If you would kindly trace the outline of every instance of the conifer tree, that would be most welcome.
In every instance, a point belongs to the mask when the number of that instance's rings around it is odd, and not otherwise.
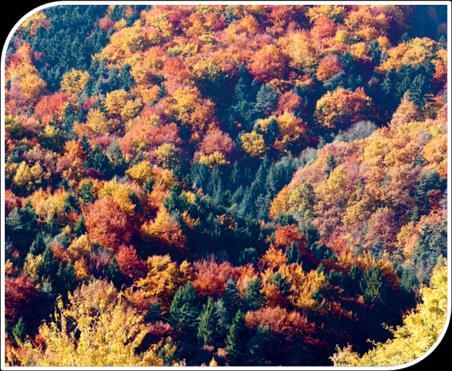
[[[247,349],[248,347],[249,356],[247,360],[247,363],[252,366],[263,366],[272,364],[268,357],[268,351],[272,344],[272,339],[270,331],[268,327],[259,325],[255,334],[251,338],[248,342]]]
[[[197,331],[197,335],[198,339],[200,345],[212,345],[214,341],[217,321],[216,320],[215,305],[213,300],[209,296],[207,303],[204,307],[199,317],[199,323]]]
[[[199,313],[196,294],[191,282],[189,282],[178,289],[175,294],[170,307],[169,314],[169,319],[170,323],[175,329],[179,329],[183,331],[195,331],[197,326]]]
[[[240,310],[236,312],[231,325],[229,329],[228,334],[225,341],[225,349],[227,353],[227,360],[230,365],[238,365],[242,364],[242,361],[245,351],[244,341],[245,333],[244,317],[242,312]]]
[[[237,311],[241,306],[241,300],[238,289],[234,280],[230,279],[229,278],[226,284],[226,289],[222,298],[225,306],[228,311],[231,315]]]
[[[24,321],[22,317],[19,318],[19,319],[12,329],[12,336],[14,341],[16,341],[16,339],[21,342],[24,340],[27,332],[26,326]]]
[[[245,302],[246,306],[249,310],[253,310],[257,309],[261,306],[264,301],[263,295],[260,291],[262,286],[261,281],[259,277],[255,277],[249,284],[246,290],[245,297]]]
[[[228,327],[230,323],[231,317],[229,314],[224,302],[223,299],[220,299],[215,302],[216,330],[218,344],[223,343],[227,334]]]
[[[261,117],[265,117],[270,115],[275,109],[278,102],[279,95],[277,92],[275,87],[271,84],[267,83],[267,84],[261,86],[257,93],[255,107],[256,113]]]

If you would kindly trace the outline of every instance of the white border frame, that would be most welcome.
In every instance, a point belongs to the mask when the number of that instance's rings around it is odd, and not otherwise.
[[[451,312],[451,235],[450,231],[451,209],[451,175],[450,171],[451,149],[451,63],[450,57],[451,47],[451,3],[446,1],[320,1],[54,1],[37,7],[25,14],[14,26],[8,35],[2,49],[1,62],[1,74],[2,78],[1,89],[1,140],[0,144],[1,168],[1,212],[2,217],[0,233],[1,239],[1,277],[2,281],[1,294],[1,359],[0,370],[40,370],[44,369],[57,370],[64,368],[83,370],[104,370],[119,369],[123,370],[150,369],[172,369],[176,370],[191,369],[230,369],[253,370],[267,369],[296,370],[346,370],[350,369],[363,370],[371,368],[377,370],[397,370],[409,367],[418,363],[427,357],[436,349],[443,339],[450,324]],[[395,366],[356,367],[314,366],[230,366],[202,367],[198,366],[132,367],[66,367],[62,366],[56,367],[44,367],[6,366],[5,361],[5,325],[4,319],[5,295],[4,285],[5,279],[5,256],[4,252],[5,244],[5,200],[3,196],[5,192],[5,103],[5,68],[6,52],[12,37],[23,22],[32,15],[42,10],[61,5],[139,5],[201,5],[207,5],[335,5],[443,5],[447,7],[447,28],[448,70],[447,81],[448,87],[447,94],[448,114],[448,168],[447,191],[448,203],[447,212],[448,216],[447,225],[448,234],[447,238],[448,284],[448,308],[446,322],[440,335],[430,349],[422,356],[408,363]]]

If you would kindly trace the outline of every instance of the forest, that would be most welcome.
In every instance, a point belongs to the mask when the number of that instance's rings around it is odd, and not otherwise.
[[[28,17],[15,32],[6,50],[5,97],[4,219],[5,233],[1,259],[4,266],[6,366],[372,366],[401,365],[424,355],[439,337],[446,321],[448,301],[447,225],[448,135],[447,76],[447,6],[440,5],[53,5]]]

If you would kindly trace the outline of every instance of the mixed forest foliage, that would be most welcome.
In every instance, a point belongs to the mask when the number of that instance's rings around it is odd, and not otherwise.
[[[77,6],[57,5],[29,17],[14,35],[6,53],[5,236],[6,355],[8,365],[32,366],[292,365],[374,365],[401,364],[423,355],[439,336],[447,315],[447,54],[445,6],[344,5],[284,6]]]

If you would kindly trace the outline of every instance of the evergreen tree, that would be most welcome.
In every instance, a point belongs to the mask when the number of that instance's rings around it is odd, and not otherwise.
[[[245,304],[248,310],[254,310],[260,308],[260,307],[264,301],[264,298],[262,293],[260,292],[262,287],[261,281],[259,277],[257,277],[252,280],[251,281],[248,286],[245,293]]]
[[[55,236],[60,233],[61,225],[56,215],[53,215],[50,219],[46,224],[44,229],[48,235],[53,236]]]
[[[287,280],[287,278],[283,277],[279,271],[274,274],[274,275],[271,280],[271,284],[273,284],[283,296],[287,296],[288,295],[290,291],[291,285],[290,281]]]
[[[285,253],[286,255],[287,260],[289,264],[293,263],[298,264],[301,262],[301,257],[302,259],[301,253],[297,245],[293,242],[292,242],[287,249]]]
[[[64,264],[60,262],[57,272],[56,271],[55,283],[54,287],[61,293],[65,295],[69,292],[73,291],[77,286],[77,280],[75,276],[75,272],[74,267],[71,263]]]
[[[77,196],[86,203],[90,203],[94,201],[95,199],[95,194],[92,188],[92,183],[93,182],[89,181],[87,182],[83,182],[79,189],[77,193]]]
[[[431,172],[427,172],[422,174],[416,186],[414,197],[418,208],[418,212],[424,214],[428,211],[430,207],[429,202],[429,197],[433,192],[437,190],[443,192],[446,188],[446,179],[442,179],[437,171],[433,171]]]
[[[88,169],[90,168],[98,171],[102,176],[107,177],[111,176],[112,170],[110,162],[108,158],[105,154],[100,146],[96,146],[92,151],[90,157],[86,160],[85,165]]]
[[[215,302],[216,329],[217,339],[218,344],[221,344],[224,340],[227,334],[228,327],[230,323],[230,316],[228,311],[223,300],[224,299],[220,299]]]
[[[118,144],[115,142],[109,146],[108,151],[111,164],[112,170],[113,173],[118,176],[122,176],[127,167],[126,161]]]
[[[189,331],[196,331],[199,313],[198,307],[198,303],[195,291],[190,281],[188,283],[178,289],[173,298],[169,312],[169,321],[173,328],[184,332]]]
[[[248,364],[252,366],[262,366],[271,365],[271,361],[269,358],[269,350],[272,346],[272,337],[270,331],[268,327],[259,325],[255,334],[251,338],[248,342],[248,346],[247,346],[249,354],[247,361]]]
[[[64,112],[63,124],[63,128],[65,132],[69,134],[69,137],[72,137],[73,133],[72,131],[74,123],[79,122],[83,122],[84,120],[84,116],[83,112],[80,107],[72,103],[69,103]]]
[[[74,226],[74,233],[78,236],[80,236],[86,233],[86,228],[83,216],[80,216]]]
[[[408,95],[410,100],[418,106],[418,107],[423,108],[427,100],[427,93],[431,90],[427,80],[426,76],[422,74],[418,74],[412,81],[410,86],[408,90]]]
[[[267,128],[266,129],[262,134],[266,143],[270,145],[272,145],[278,137],[279,133],[279,126],[277,120],[272,118],[269,123]]]
[[[59,5],[45,10],[45,15],[49,23],[49,27],[39,27],[34,35],[27,34],[26,37],[35,52],[43,54],[46,58],[36,58],[35,63],[40,75],[47,83],[48,90],[52,92],[58,90],[63,73],[72,69],[87,70],[90,64],[92,56],[103,48],[108,40],[107,35],[98,25],[98,20],[103,17],[107,7],[102,5],[93,7],[77,5],[67,7]]]
[[[27,333],[27,329],[24,321],[22,317],[21,316],[12,329],[12,338],[16,343],[16,339],[21,342],[23,342]]]
[[[146,315],[146,321],[150,322],[154,321],[158,321],[162,319],[161,310],[161,306],[160,302],[155,302],[149,306],[148,312]]]
[[[32,255],[37,255],[43,253],[46,247],[45,240],[44,242],[44,237],[42,232],[38,232],[35,238],[32,243],[30,250],[30,253],[34,254]]]
[[[21,209],[15,208],[11,211],[5,219],[5,226],[7,238],[12,242],[16,248],[26,253],[35,237],[38,225],[37,224],[36,215],[30,203],[28,202]]]
[[[266,117],[270,115],[275,109],[279,99],[279,95],[276,89],[273,85],[268,83],[269,84],[262,85],[257,93],[255,107],[256,112],[258,116],[262,117]]]
[[[232,106],[229,109],[229,118],[230,126],[228,131],[232,134],[233,137],[236,137],[240,129],[236,127],[236,123],[240,123],[243,125],[242,129],[247,130],[251,129],[253,123],[255,118],[255,103],[258,86],[256,82],[252,80],[252,77],[244,65],[240,65],[239,68],[238,79],[234,89],[233,100]]]
[[[365,274],[361,281],[360,287],[366,302],[373,304],[381,304],[385,303],[386,299],[387,291],[387,284],[378,268],[373,267]]]
[[[107,268],[106,270],[108,279],[116,286],[114,287],[120,288],[126,277],[123,274],[120,269],[116,259],[113,257],[109,264],[108,263]]]
[[[232,323],[229,329],[225,342],[225,349],[227,353],[227,360],[229,365],[240,365],[244,363],[242,361],[245,354],[245,348],[244,344],[246,332],[245,331],[245,327],[243,313],[239,310],[235,315],[233,319]]]
[[[198,339],[200,345],[213,345],[216,333],[215,334],[217,325],[214,301],[209,296],[207,303],[204,307],[199,317],[199,323],[197,331],[197,335]]]
[[[431,275],[431,273],[437,262],[439,257],[446,256],[447,252],[447,221],[442,222],[444,223],[431,225],[427,224],[422,228],[421,234],[414,248],[413,254],[411,259],[414,269],[417,274],[419,282],[424,284],[428,283]]]
[[[241,306],[241,300],[237,286],[234,280],[230,279],[229,278],[226,284],[226,289],[223,296],[223,301],[226,308],[230,314],[235,313]]]
[[[336,166],[336,164],[334,156],[332,153],[329,153],[327,158],[327,162],[326,166],[325,173],[326,178],[329,178],[329,176]]]
[[[308,247],[312,248],[315,244],[317,244],[320,239],[320,235],[317,229],[310,223],[300,223],[299,226],[301,232],[306,239],[307,241]],[[308,188],[309,188],[313,191],[312,185],[311,184],[307,184]],[[313,199],[312,202],[313,204]]]

